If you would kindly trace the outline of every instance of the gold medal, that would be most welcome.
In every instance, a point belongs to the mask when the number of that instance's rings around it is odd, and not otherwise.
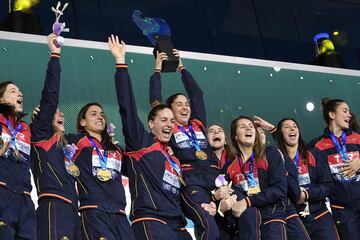
[[[72,163],[68,165],[67,164],[66,170],[67,168],[67,172],[71,175],[75,177],[78,177],[80,174],[79,168],[74,164]]]
[[[248,196],[249,196],[255,195],[261,192],[260,188],[258,187],[260,186],[254,186],[256,187],[251,187],[247,190]]]
[[[196,157],[201,160],[207,160],[207,155],[204,151],[200,150],[197,150],[195,153]]]
[[[112,176],[111,173],[111,171],[107,169],[101,169],[97,171],[97,178],[101,181],[105,182],[110,180]]]

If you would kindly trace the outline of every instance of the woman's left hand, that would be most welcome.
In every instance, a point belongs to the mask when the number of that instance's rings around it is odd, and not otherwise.
[[[350,178],[354,176],[360,168],[360,160],[358,159],[352,159],[354,160],[350,160],[343,164],[342,168],[341,166],[341,171],[344,175],[345,176]]]

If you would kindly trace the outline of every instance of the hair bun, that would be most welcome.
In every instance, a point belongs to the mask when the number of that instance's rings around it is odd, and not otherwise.
[[[321,104],[323,107],[331,100],[329,97],[324,97],[323,99],[322,97]]]

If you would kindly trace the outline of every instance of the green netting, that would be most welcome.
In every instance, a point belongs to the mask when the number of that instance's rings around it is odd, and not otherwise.
[[[238,115],[259,115],[275,123],[283,117],[295,117],[301,125],[304,137],[307,141],[320,134],[324,125],[321,116],[320,100],[324,96],[342,98],[346,100],[354,112],[360,114],[359,101],[360,77],[282,69],[277,73],[274,68],[206,61],[183,59],[184,64],[197,80],[204,91],[208,117],[208,123],[219,122],[228,128],[231,120]],[[113,58],[108,51],[73,47],[63,47],[61,60],[62,72],[60,106],[66,117],[66,129],[70,132],[74,131],[77,112],[84,104],[95,101],[101,103],[109,120],[117,126],[117,138],[123,146],[120,120],[115,92],[113,75],[115,71]],[[11,80],[20,86],[24,95],[25,103],[25,111],[30,112],[38,104],[44,80],[46,65],[49,58],[47,46],[39,43],[29,43],[5,40],[0,40],[0,47],[5,49],[0,50],[0,81]],[[142,54],[127,53],[127,60],[135,91],[139,115],[145,122],[149,110],[148,97],[148,79],[152,73],[154,61],[153,56]],[[163,94],[164,98],[176,92],[184,91],[179,73],[162,74],[163,82]],[[315,110],[311,112],[306,110],[305,106],[308,101],[315,103]]]

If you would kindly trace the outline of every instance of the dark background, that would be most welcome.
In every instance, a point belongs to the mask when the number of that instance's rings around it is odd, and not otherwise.
[[[269,0],[143,0],[68,0],[70,5],[61,21],[65,21],[67,25],[71,29],[70,33],[65,33],[63,37],[100,41],[106,41],[109,34],[114,33],[119,35],[128,44],[146,46],[151,45],[132,21],[131,16],[134,9],[142,10],[144,17],[159,17],[165,19],[171,27],[175,47],[182,50],[273,60],[301,63],[310,63],[315,57],[315,46],[312,40],[313,36],[320,32],[326,32],[330,34],[335,45],[336,51],[342,55],[345,68],[360,69],[360,0]],[[41,0],[39,4],[32,8],[32,12],[38,15],[42,28],[42,34],[49,33],[55,17],[50,8],[56,5],[57,1]],[[8,0],[0,0],[0,21],[6,17],[8,10]],[[335,31],[339,32],[338,36],[331,35]]]

